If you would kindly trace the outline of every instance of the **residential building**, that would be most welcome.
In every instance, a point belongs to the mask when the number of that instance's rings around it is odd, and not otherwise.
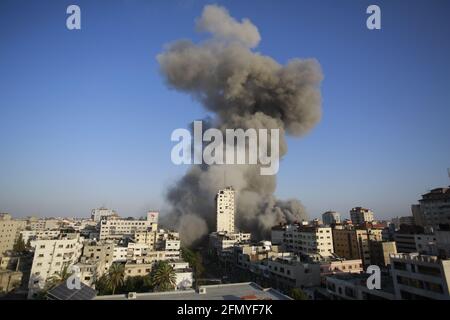
[[[113,262],[125,262],[127,261],[128,247],[126,246],[114,246],[113,251]]]
[[[320,262],[320,270],[322,281],[326,277],[335,274],[340,274],[345,273],[358,274],[363,272],[363,267],[362,260],[360,259],[349,260],[336,258],[331,258],[333,259],[328,259]]]
[[[103,274],[107,273],[110,267],[114,261],[114,252],[115,246],[113,242],[99,241],[88,240],[83,242],[83,250],[82,255],[80,261],[86,264],[91,265],[95,265],[94,281],[98,277],[99,279]]]
[[[450,260],[442,260],[435,256],[421,255],[417,253],[411,253],[409,254],[399,254],[391,255],[391,272],[394,283],[396,298],[408,300],[450,300],[449,290],[450,280]]]
[[[386,274],[381,274],[381,289],[369,289],[367,286],[367,280],[370,275],[365,273],[357,274],[345,274],[341,273],[326,277],[326,285],[327,291],[332,300],[395,300],[395,293],[391,277]]]
[[[111,218],[100,220],[100,232],[99,236],[100,240],[116,240],[121,239],[125,236],[133,237],[136,232],[146,232],[157,231],[157,224],[151,220],[138,220],[118,219],[113,217],[109,217]]]
[[[281,242],[286,251],[292,252],[301,255],[313,255],[317,254],[324,257],[332,255],[334,251],[332,231],[331,227],[323,226],[306,226],[295,224],[279,226],[272,228],[272,239],[276,239],[274,243],[279,244]]]
[[[370,262],[372,265],[376,265],[382,268],[388,267],[390,263],[390,254],[396,254],[397,250],[395,241],[369,241],[370,255]]]
[[[218,192],[215,199],[216,205],[216,220],[217,226],[215,231],[220,232],[235,233],[235,190],[231,187],[227,187]]]
[[[426,255],[438,255],[437,240],[436,236],[433,234],[415,234],[414,236],[415,240],[416,248],[415,252]]]
[[[149,274],[150,274],[151,271],[154,264],[153,262],[147,263],[129,261],[125,264],[125,271],[124,269],[125,279],[129,277],[141,276],[145,276]]]
[[[436,188],[427,193],[422,195],[422,199],[419,200],[419,207],[416,205],[412,207],[412,212],[418,222],[423,226],[429,226],[438,229],[440,225],[450,225],[450,187],[446,187],[444,188]]]
[[[350,210],[350,214],[351,220],[354,225],[360,225],[366,222],[371,222],[374,220],[374,216],[373,212],[369,209],[368,209],[361,207],[355,207]]]
[[[38,291],[43,289],[48,278],[49,278],[60,272],[65,266],[70,267],[76,263],[77,263],[82,253],[83,244],[82,246],[83,237],[82,239],[78,233],[60,235],[58,239],[46,240],[36,240],[31,242],[31,244],[34,249],[34,256],[30,275],[29,286],[29,298]]]
[[[412,253],[417,251],[416,247],[415,234],[413,233],[408,233],[398,232],[394,234],[394,240],[396,244],[398,254],[399,253]]]
[[[21,236],[26,245],[29,241],[36,240],[51,239],[56,238],[62,233],[58,230],[39,230],[41,231],[35,230],[22,230],[24,231],[20,231]]]
[[[219,256],[224,252],[231,249],[236,245],[245,244],[249,242],[251,237],[251,233],[232,233],[232,234],[224,232],[212,232],[209,237],[209,245],[212,250]]]
[[[348,259],[361,259],[365,267],[371,264],[370,247],[370,241],[382,241],[382,229],[374,228],[357,227],[357,228],[348,227],[333,228],[334,253],[338,256]]]
[[[267,261],[267,270],[270,276],[270,279],[276,287],[282,290],[288,290],[292,288],[299,288],[319,286],[320,284],[320,264],[312,263],[305,263],[297,256],[290,256],[284,257],[269,258]]]
[[[11,215],[6,213],[0,213],[0,256],[7,251],[13,250],[14,245],[20,231],[20,222],[16,221],[17,220],[12,219]]]

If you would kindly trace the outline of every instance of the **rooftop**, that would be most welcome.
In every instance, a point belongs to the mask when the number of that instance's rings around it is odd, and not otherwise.
[[[292,300],[289,297],[284,295],[276,290],[270,288],[265,289],[252,282],[225,284],[201,286],[200,291],[204,289],[206,293],[200,293],[194,290],[183,290],[166,292],[136,293],[134,300]],[[128,300],[127,295],[120,295],[98,296],[94,300]]]

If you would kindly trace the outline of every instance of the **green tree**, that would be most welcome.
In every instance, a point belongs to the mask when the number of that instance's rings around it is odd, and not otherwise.
[[[176,285],[176,274],[173,268],[165,261],[160,261],[154,268],[152,272],[151,279],[152,286],[155,291],[166,291],[173,290]]]
[[[13,251],[17,253],[24,253],[26,250],[26,246],[21,233],[15,242],[13,247]]]
[[[69,270],[69,265],[65,264],[61,269],[60,271],[53,274],[48,280],[48,286],[49,288],[47,290],[54,287],[59,284],[64,282],[70,277],[71,273]]]
[[[107,281],[107,285],[113,294],[115,294],[116,289],[117,289],[123,286],[124,282],[124,276],[125,274],[124,265],[119,263],[115,263],[113,264],[112,264],[108,272]]]
[[[108,285],[108,276],[109,275],[105,274],[98,278],[95,283],[95,287],[98,292],[99,295],[106,295],[111,294],[111,291]]]
[[[204,268],[202,258],[200,252],[195,252],[183,246],[182,251],[182,256],[185,261],[189,263],[190,267],[192,267],[194,271],[194,276],[196,279],[200,278],[204,271]]]
[[[291,298],[293,298],[295,300],[308,300],[308,297],[304,291],[298,288],[293,288],[292,290],[291,288],[290,294],[289,294]]]

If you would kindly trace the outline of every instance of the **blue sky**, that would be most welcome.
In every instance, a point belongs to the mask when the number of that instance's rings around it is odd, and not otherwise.
[[[88,216],[91,208],[103,205],[116,209],[124,216],[142,215],[147,209],[164,209],[164,192],[188,167],[173,165],[170,159],[172,131],[206,115],[204,109],[187,95],[167,89],[159,73],[155,56],[162,51],[164,44],[181,38],[204,39],[194,31],[194,22],[205,4],[217,3],[226,7],[236,19],[249,18],[258,28],[263,40],[256,50],[283,63],[294,57],[319,59],[325,76],[322,86],[323,102],[323,119],[309,135],[300,139],[289,138],[289,151],[281,164],[276,195],[282,198],[299,197],[313,218],[328,209],[339,210],[346,218],[351,207],[360,205],[372,208],[379,218],[410,214],[410,205],[429,189],[450,184],[445,169],[450,166],[450,36],[450,1],[362,1],[257,1],[147,1],[43,0],[39,1],[1,0],[0,5],[0,210],[18,216],[34,215],[51,216]],[[66,9],[71,3],[81,6],[82,31],[70,31],[65,28]],[[371,31],[366,28],[366,7],[377,3],[382,9],[382,30]]]

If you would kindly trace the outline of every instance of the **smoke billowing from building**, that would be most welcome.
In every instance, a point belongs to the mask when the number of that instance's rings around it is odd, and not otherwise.
[[[278,128],[280,132],[280,157],[287,153],[285,135],[298,136],[306,134],[317,124],[321,117],[321,97],[319,87],[322,77],[320,65],[313,59],[293,59],[283,66],[272,58],[254,51],[261,39],[258,29],[247,18],[240,22],[231,17],[225,8],[213,5],[209,5],[204,8],[202,16],[196,21],[197,31],[210,34],[211,38],[199,44],[186,40],[179,40],[167,46],[164,52],[157,57],[163,75],[169,87],[189,94],[215,115],[209,124],[222,130],[238,128],[273,129]],[[215,217],[214,196],[219,189],[224,187],[224,176],[227,185],[231,185],[236,189],[237,203],[236,223],[238,229],[249,232],[261,237],[267,234],[271,227],[280,222],[290,222],[307,218],[306,212],[298,200],[279,201],[273,196],[276,186],[276,176],[260,176],[259,165],[193,165],[184,176],[168,192],[167,197],[171,207],[170,213],[166,216],[167,222],[178,227],[184,243],[189,244],[215,229]]]

